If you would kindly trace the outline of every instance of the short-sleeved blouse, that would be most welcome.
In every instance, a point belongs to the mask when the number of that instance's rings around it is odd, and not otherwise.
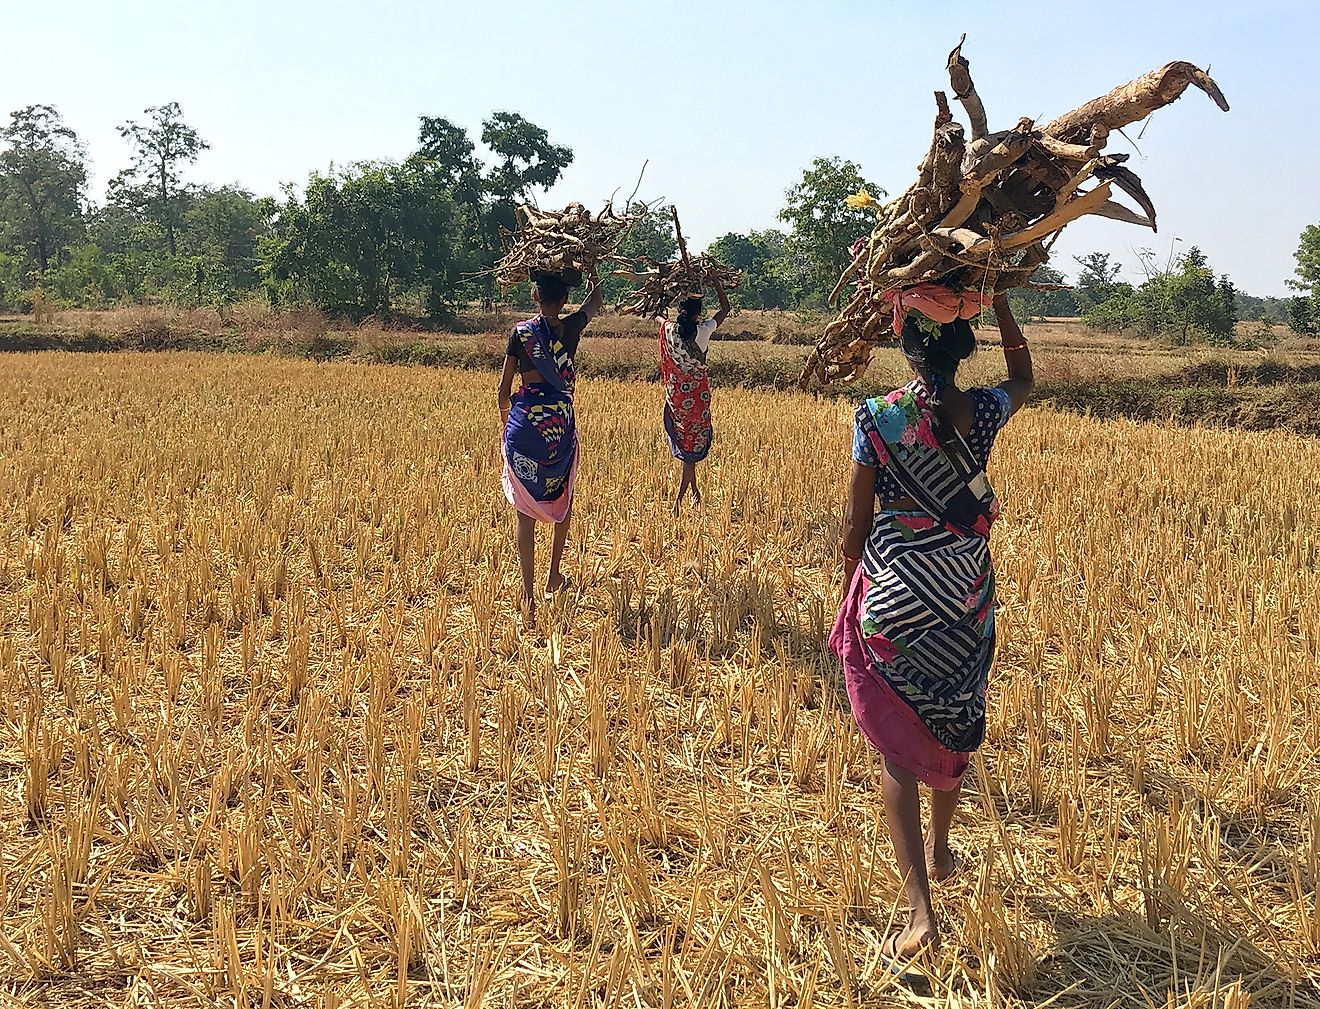
[[[575,356],[582,335],[589,321],[586,313],[580,309],[560,319],[557,337],[562,346],[564,352],[570,359]],[[506,349],[506,356],[518,358],[518,370],[525,373],[536,371],[536,366],[527,355],[516,327],[510,333]]]
[[[1006,422],[1011,412],[1011,402],[1006,391],[997,387],[973,388],[967,391],[973,405],[973,424],[965,439],[977,463],[984,468],[987,464],[995,438]],[[891,472],[886,468],[880,467],[871,443],[859,425],[854,423],[852,455],[855,462],[877,468],[875,494],[882,500],[891,500],[907,496]]]

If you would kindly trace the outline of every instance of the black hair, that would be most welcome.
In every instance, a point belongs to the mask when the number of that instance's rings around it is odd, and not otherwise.
[[[569,288],[564,278],[558,274],[547,272],[534,272],[531,278],[534,284],[536,297],[539,302],[561,303],[567,300]]]
[[[943,400],[944,392],[954,380],[959,364],[974,352],[976,345],[974,332],[968,320],[961,319],[939,325],[937,334],[930,334],[920,326],[914,316],[909,315],[905,320],[900,339],[900,348],[926,389],[928,401],[934,414],[933,428],[937,438],[943,445],[952,440],[954,430],[947,406]]]
[[[680,302],[677,315],[676,325],[679,336],[689,354],[698,360],[705,361],[705,355],[701,353],[695,342],[697,331],[697,321],[703,306],[703,298],[699,296],[689,296]]]

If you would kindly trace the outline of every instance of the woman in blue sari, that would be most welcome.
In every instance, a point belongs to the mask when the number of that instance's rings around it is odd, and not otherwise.
[[[861,404],[856,411],[852,474],[842,543],[846,592],[829,644],[841,661],[854,717],[865,738],[883,757],[882,789],[886,816],[909,908],[908,924],[886,939],[884,952],[893,962],[909,959],[940,942],[928,880],[945,878],[955,869],[948,837],[964,773],[984,734],[986,685],[994,651],[995,576],[989,550],[990,530],[1000,508],[984,472],[997,433],[1026,400],[1034,384],[1030,351],[1003,294],[993,301],[1009,378],[993,387],[961,390],[957,383],[958,364],[975,350],[975,337],[965,318],[941,324],[912,309],[901,322],[901,347],[916,377],[907,386]],[[919,782],[932,790],[929,828],[923,836]]]
[[[502,482],[506,496],[517,512],[517,544],[523,583],[523,600],[530,617],[535,614],[535,523],[539,521],[553,524],[550,565],[545,588],[547,594],[567,588],[570,580],[560,572],[563,549],[568,535],[579,452],[573,403],[575,375],[573,359],[586,324],[603,309],[599,277],[592,271],[590,293],[585,303],[575,312],[561,318],[570,290],[562,275],[549,273],[534,275],[534,293],[540,309],[538,316],[517,324],[510,335],[498,395],[502,419],[504,464]],[[515,394],[512,389],[515,376],[520,377],[521,386]]]

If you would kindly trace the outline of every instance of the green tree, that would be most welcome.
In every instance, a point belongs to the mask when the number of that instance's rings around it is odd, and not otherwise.
[[[814,159],[797,184],[786,191],[786,204],[777,217],[792,228],[789,240],[797,272],[801,277],[805,295],[825,297],[853,258],[850,247],[856,240],[869,234],[875,226],[875,212],[864,208],[856,209],[847,205],[845,198],[864,188],[877,198],[886,195],[884,189],[866,183],[859,168],[853,161],[832,157]]]
[[[131,251],[165,255],[165,229],[153,217],[150,207],[152,196],[150,189],[132,184],[131,180],[121,175],[112,179],[108,185],[105,203],[94,208],[88,219],[88,240],[109,253],[122,254]]]
[[[256,288],[260,282],[259,244],[270,231],[270,225],[277,208],[276,201],[268,198],[258,199],[244,190],[232,186],[198,192],[184,213],[179,241],[180,253],[193,261],[195,279],[200,274],[196,300],[225,302],[231,300],[235,294]]]
[[[441,175],[450,190],[460,197],[476,201],[484,192],[481,177],[481,166],[475,154],[475,146],[462,128],[444,118],[420,116],[418,148],[410,160],[416,164],[428,166]]]
[[[182,186],[179,173],[183,166],[194,163],[209,146],[191,126],[184,122],[179,104],[172,102],[164,105],[149,107],[145,111],[150,118],[145,124],[130,121],[118,127],[118,132],[134,146],[133,165],[120,174],[120,191],[127,192],[135,185],[148,196],[146,203],[152,218],[164,231],[168,251],[171,256],[177,252],[176,233],[183,211],[180,193]]]
[[[61,266],[58,284],[62,297],[94,304],[106,302],[197,301],[196,266],[190,258],[168,253],[166,230],[155,214],[154,191],[150,185],[136,185],[131,178],[121,174],[109,183],[106,202],[89,214],[86,233],[88,248],[80,247],[71,253],[70,262]],[[181,188],[174,200],[182,222],[198,193]]]
[[[484,166],[465,130],[445,118],[421,116],[417,150],[407,163],[434,174],[438,185],[446,191],[457,210],[456,232],[463,237],[455,244],[465,272],[474,273],[491,268],[501,256],[500,229],[516,229],[515,206],[532,200],[536,191],[552,187],[573,159],[571,148],[551,143],[547,132],[515,112],[496,112],[483,122],[481,140],[491,155],[492,164]],[[494,283],[487,275],[480,284],[487,300],[491,299]]]
[[[516,230],[515,206],[531,201],[536,190],[546,190],[555,184],[573,159],[571,148],[550,143],[547,131],[516,113],[496,112],[483,122],[481,140],[495,158],[495,164],[485,173],[484,184],[489,201],[484,234],[486,241],[486,266],[494,265],[501,253],[499,229]],[[488,281],[487,295],[494,289],[492,283]]]
[[[1231,342],[1236,314],[1236,290],[1226,275],[1217,280],[1203,252],[1193,245],[1177,262],[1174,268],[1154,271],[1138,289],[1120,285],[1112,287],[1108,297],[1087,310],[1084,318],[1093,328],[1131,331],[1144,337],[1166,336],[1181,344],[1200,340]]]
[[[1084,312],[1102,303],[1119,290],[1118,278],[1122,268],[1108,253],[1093,252],[1081,257],[1074,256],[1074,260],[1080,267],[1074,295],[1078,308]]]
[[[1287,311],[1287,321],[1290,328],[1295,334],[1308,336],[1317,333],[1317,320],[1310,297],[1298,296],[1288,300]]]
[[[25,312],[30,309],[32,291],[29,285],[30,274],[26,256],[18,256],[0,252],[0,308]]]
[[[58,111],[51,105],[31,105],[11,113],[9,124],[0,130],[0,142],[5,148],[0,154],[0,248],[17,257],[40,278],[57,262],[82,231],[86,180],[85,151],[76,133],[65,125]]]
[[[1221,274],[1216,285],[1206,325],[1207,331],[1213,335],[1231,342],[1237,318],[1237,289],[1226,274]]]
[[[475,274],[490,267],[496,260],[499,247],[497,226],[493,223],[486,183],[474,144],[462,128],[444,118],[421,116],[420,121],[418,147],[407,163],[418,170],[430,174],[435,185],[448,194],[454,206],[455,215],[453,248],[462,273]],[[489,297],[491,286],[488,277],[475,286]],[[471,283],[460,283],[455,295],[461,295],[463,287],[472,287]]]
[[[1009,293],[1009,301],[1015,315],[1021,319],[1040,319],[1050,317],[1068,317],[1076,315],[1078,310],[1074,291],[1069,289],[1046,291],[1027,288],[1014,288]],[[1031,277],[1032,284],[1055,285],[1065,283],[1065,275],[1047,265],[1041,265]]]
[[[1268,323],[1275,323],[1286,320],[1288,316],[1288,299],[1276,297],[1257,297],[1238,291],[1236,295],[1236,313],[1239,320],[1248,321],[1262,321]]]
[[[336,173],[312,175],[302,200],[290,191],[279,214],[265,253],[268,282],[274,298],[310,300],[329,313],[360,319],[372,314],[390,315],[405,295],[416,293],[424,298],[429,314],[442,314],[454,289],[459,261],[453,246],[454,204],[437,176],[413,164],[361,163]]]
[[[1234,318],[1233,289],[1226,276],[1221,283],[1227,286],[1227,310],[1206,255],[1195,245],[1179,260],[1177,270],[1160,274],[1148,282],[1153,297],[1152,306],[1159,314],[1155,320],[1154,331],[1172,334],[1177,342],[1185,344],[1198,337],[1208,337],[1219,340],[1231,337]]]
[[[1313,333],[1320,325],[1320,225],[1313,224],[1307,226],[1300,235],[1298,248],[1295,253],[1297,264],[1295,279],[1287,281],[1289,287],[1302,293],[1307,303],[1303,305],[1290,304],[1289,309],[1290,326],[1299,333]]]
[[[132,265],[142,266],[141,262],[134,263],[124,256],[110,254],[93,242],[88,241],[72,247],[62,262],[47,273],[45,282],[52,292],[62,300],[85,307],[97,308],[123,300],[134,300],[140,296],[144,280],[143,271],[130,269]]]
[[[521,202],[528,200],[535,189],[545,190],[554,185],[573,160],[571,148],[550,143],[547,132],[516,113],[497,112],[483,122],[482,141],[498,161],[487,175],[487,188],[497,199]]]
[[[1294,289],[1308,291],[1313,298],[1320,296],[1320,223],[1307,226],[1300,235],[1298,248],[1294,254],[1297,262],[1296,279],[1287,282]]]
[[[779,230],[770,229],[746,234],[727,233],[711,243],[708,251],[719,260],[743,272],[742,285],[730,296],[740,307],[769,310],[790,308],[795,301],[792,285],[791,266],[792,262],[788,246],[788,236]]]

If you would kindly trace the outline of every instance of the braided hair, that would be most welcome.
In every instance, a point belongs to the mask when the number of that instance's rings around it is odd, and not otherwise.
[[[932,427],[941,446],[953,442],[955,429],[944,395],[956,376],[959,364],[973,353],[976,345],[974,333],[969,321],[962,319],[939,325],[936,332],[933,323],[922,324],[910,313],[905,321],[900,339],[900,348],[926,390],[933,415]]]
[[[680,301],[675,325],[680,339],[687,353],[695,359],[704,363],[707,355],[696,345],[697,322],[703,306],[703,299],[699,296],[692,296]]]

